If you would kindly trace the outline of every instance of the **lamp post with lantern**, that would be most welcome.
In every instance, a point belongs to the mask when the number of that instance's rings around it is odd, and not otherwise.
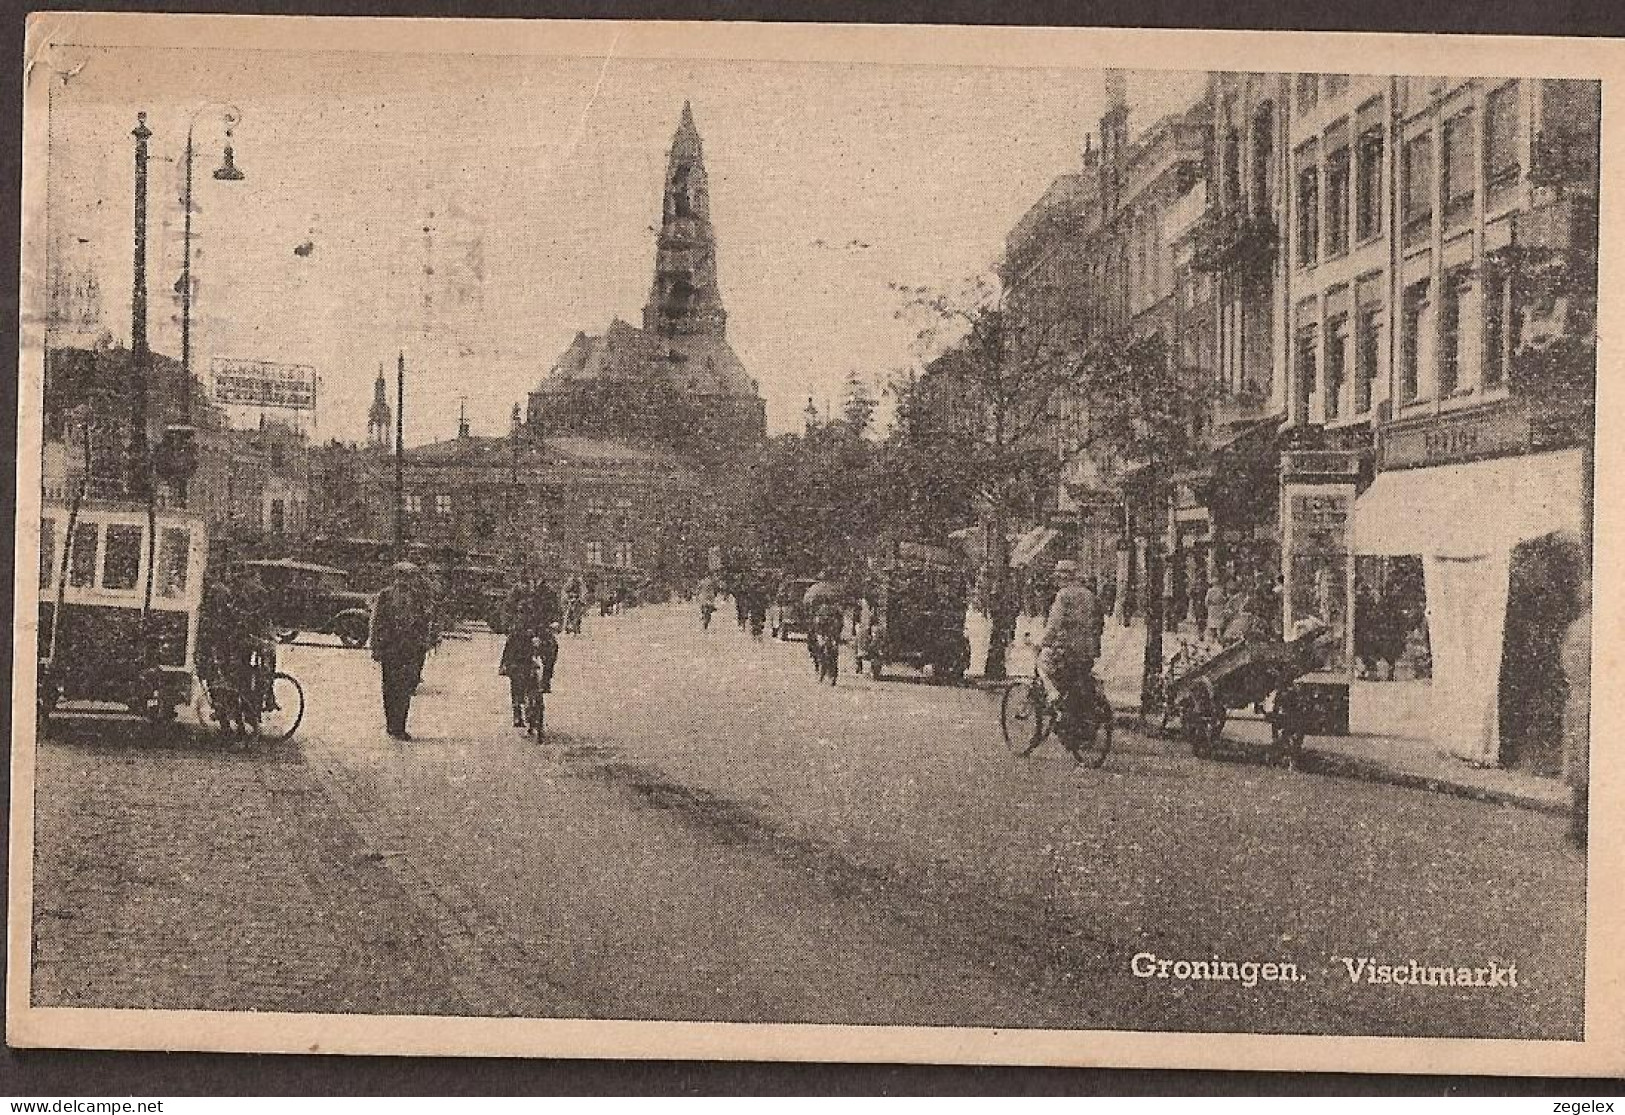
[[[191,422],[192,394],[191,335],[192,281],[191,275],[194,159],[196,151],[195,126],[206,111],[219,111],[225,124],[225,140],[222,165],[211,173],[216,181],[242,181],[245,176],[236,164],[231,140],[236,126],[242,120],[242,111],[233,105],[204,105],[193,114],[188,126],[184,155],[184,189],[182,201],[184,210],[182,271],[178,285],[181,298],[181,394],[178,423],[166,427],[164,450],[164,474],[180,504],[186,505],[188,483],[196,467],[194,432]]]

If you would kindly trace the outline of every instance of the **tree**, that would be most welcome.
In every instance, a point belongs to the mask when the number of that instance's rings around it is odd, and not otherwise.
[[[1154,523],[1164,522],[1172,495],[1175,476],[1197,464],[1203,450],[1201,428],[1212,396],[1212,381],[1199,370],[1180,368],[1173,360],[1160,333],[1137,337],[1130,334],[1112,334],[1091,345],[1083,359],[1087,417],[1081,428],[1073,430],[1073,451],[1088,453],[1104,476],[1116,477],[1124,489],[1125,500],[1139,505],[1142,515]],[[1147,553],[1146,636],[1141,688],[1142,708],[1155,704],[1163,663],[1162,553],[1154,544]]]
[[[1010,310],[990,282],[977,280],[966,295],[952,297],[916,288],[893,287],[909,295],[908,308],[924,313],[927,322],[919,335],[923,348],[936,348],[945,338],[950,343],[904,388],[899,400],[899,429],[894,461],[915,482],[961,492],[980,518],[984,542],[983,592],[992,626],[984,673],[989,678],[1004,678],[1007,648],[1013,640],[1019,608],[1009,561],[1008,531],[1011,523],[1040,516],[1058,478],[1059,464],[1053,441],[1057,408],[1064,395],[1081,387],[1085,368],[1071,323],[1033,324]]]
[[[865,437],[873,425],[878,402],[868,384],[853,370],[846,376],[843,400],[843,420],[852,436]]]

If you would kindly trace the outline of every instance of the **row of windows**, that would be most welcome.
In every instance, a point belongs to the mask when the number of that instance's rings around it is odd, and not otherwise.
[[[1518,82],[1510,82],[1490,92],[1484,104],[1481,144],[1476,109],[1468,107],[1446,119],[1436,132],[1432,128],[1406,138],[1401,154],[1401,238],[1407,248],[1427,243],[1432,236],[1437,196],[1445,232],[1465,226],[1473,217],[1479,172],[1477,162],[1482,152],[1482,178],[1492,206],[1519,180],[1522,125]],[[1350,140],[1347,119],[1329,127],[1323,137],[1298,148],[1295,207],[1296,263],[1306,267],[1348,252],[1350,231],[1358,244],[1383,234],[1386,125],[1380,120],[1380,104],[1375,102],[1362,107],[1355,119],[1359,132]]]
[[[439,517],[448,517],[453,513],[452,493],[440,492],[426,496],[422,493],[406,493],[405,498],[405,511],[412,515],[423,515],[427,507],[432,515]],[[589,500],[585,505],[585,512],[590,515],[606,515],[613,511],[629,512],[634,506],[634,501],[629,497],[617,497],[611,500],[601,499]],[[475,511],[484,510],[483,502],[479,496],[474,496]]]
[[[1368,123],[1370,114],[1362,113],[1360,119],[1364,125],[1351,142],[1346,121],[1328,129],[1323,141],[1313,141],[1300,150],[1296,197],[1296,244],[1298,265],[1307,266],[1348,252],[1352,225],[1353,240],[1359,244],[1382,235],[1384,224],[1384,176],[1385,132],[1381,123]],[[1322,143],[1326,153],[1323,160],[1316,157]]]
[[[1426,243],[1433,232],[1436,194],[1443,208],[1442,226],[1446,231],[1467,225],[1474,211],[1478,177],[1476,161],[1482,153],[1486,205],[1495,205],[1517,181],[1521,170],[1522,122],[1518,83],[1512,82],[1494,89],[1485,100],[1481,145],[1476,109],[1468,107],[1447,118],[1437,130],[1425,130],[1406,139],[1403,155],[1403,243],[1406,248]],[[1437,163],[1438,181],[1434,181]]]
[[[1506,275],[1493,268],[1472,269],[1463,267],[1444,274],[1436,294],[1429,279],[1408,286],[1401,296],[1402,331],[1398,386],[1401,405],[1471,392],[1476,385],[1490,390],[1502,386],[1517,331],[1517,310]]]
[[[1503,387],[1518,330],[1517,308],[1504,272],[1488,267],[1461,267],[1445,274],[1436,293],[1427,279],[1406,287],[1400,298],[1396,388],[1401,406]],[[1298,392],[1298,412],[1307,417],[1318,399],[1325,422],[1369,416],[1379,393],[1379,381],[1385,368],[1387,315],[1379,291],[1379,275],[1361,281],[1351,313],[1346,289],[1328,296],[1325,321],[1315,322],[1313,301],[1300,308],[1293,354],[1294,381]]]
[[[139,524],[76,522],[70,544],[67,548],[67,587],[122,592],[144,591],[143,568],[146,546],[146,529]],[[190,571],[191,531],[184,527],[164,527],[159,530],[152,590],[157,597],[174,599],[185,595]],[[39,585],[42,590],[55,590],[61,558],[56,519],[45,517],[41,522]]]

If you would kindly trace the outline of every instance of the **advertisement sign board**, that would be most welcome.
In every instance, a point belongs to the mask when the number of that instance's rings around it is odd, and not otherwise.
[[[215,357],[211,362],[215,402],[221,405],[263,407],[308,411],[315,410],[316,380],[315,368],[308,366]]]

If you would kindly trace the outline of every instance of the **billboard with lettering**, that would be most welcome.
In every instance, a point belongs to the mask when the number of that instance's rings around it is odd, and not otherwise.
[[[221,405],[263,407],[308,411],[315,410],[316,372],[312,366],[215,357],[211,363],[215,401]]]

